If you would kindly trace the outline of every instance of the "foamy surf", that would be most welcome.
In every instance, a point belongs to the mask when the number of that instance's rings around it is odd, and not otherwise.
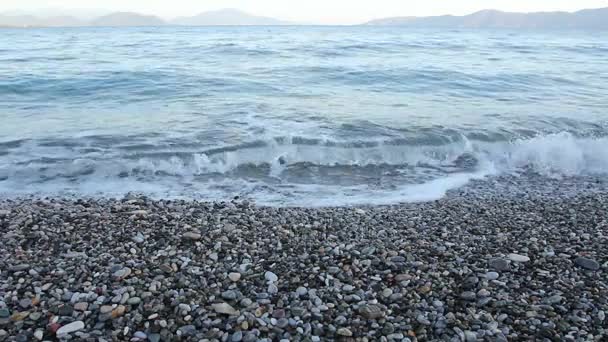
[[[35,141],[22,142],[5,149],[7,156],[0,168],[0,192],[7,196],[38,195],[52,195],[121,196],[133,191],[160,198],[184,198],[208,200],[228,200],[237,196],[270,205],[320,206],[385,204],[436,200],[474,179],[507,174],[533,173],[546,177],[554,177],[601,174],[608,173],[608,137],[578,137],[570,133],[563,132],[528,138],[491,142],[468,139],[463,134],[447,143],[414,144],[402,139],[383,140],[379,139],[350,141],[296,137],[283,137],[230,146],[215,147],[197,151],[197,145],[172,151],[164,147],[147,145],[139,150],[134,148],[118,153],[113,149],[77,153],[72,143],[64,147],[61,143],[37,145]],[[84,151],[91,147],[82,141],[80,149]]]

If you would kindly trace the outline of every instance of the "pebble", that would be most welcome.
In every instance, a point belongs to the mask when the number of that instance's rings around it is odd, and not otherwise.
[[[507,256],[509,260],[513,261],[514,262],[525,263],[530,261],[530,258],[527,256],[518,254],[514,254],[512,253]]]
[[[132,272],[130,268],[126,267],[127,268],[123,268],[113,273],[113,277],[118,279],[121,280],[129,276],[131,273]]]
[[[141,298],[137,297],[132,297],[127,300],[127,304],[132,305],[139,305],[141,302]]]
[[[99,309],[102,314],[111,312],[114,308],[113,306],[109,305],[103,305],[105,306],[101,306],[100,309]]]
[[[122,305],[118,305],[113,311],[112,309],[111,316],[113,318],[117,318],[123,316],[126,310],[126,307]]]
[[[466,291],[462,293],[461,292],[460,298],[464,300],[471,301],[475,300],[477,297],[476,293],[471,291]]]
[[[485,278],[488,280],[495,280],[499,278],[500,277],[499,273],[495,272],[488,272],[485,274]]]
[[[477,340],[477,335],[476,333],[472,331],[466,330],[465,332],[464,330],[465,340],[467,342],[476,342]]]
[[[178,329],[178,335],[183,336],[191,336],[195,335],[197,330],[195,326],[193,325],[185,325],[187,326],[183,326]]]
[[[338,329],[337,332],[338,335],[343,336],[349,337],[353,336],[353,334],[351,330],[343,327]]]
[[[149,336],[145,335],[147,334],[141,331],[136,331],[138,332],[135,332],[133,336],[142,340],[148,339],[146,338]]]
[[[86,302],[79,302],[74,305],[74,310],[79,311],[86,311],[88,307],[88,303]]]
[[[243,333],[242,331],[238,331],[234,333],[231,338],[231,341],[236,342],[238,342],[242,340],[243,338]]]
[[[597,271],[601,268],[598,262],[594,260],[587,258],[583,257],[579,257],[575,259],[574,263],[578,266],[585,269],[593,271]]]
[[[380,306],[376,305],[363,305],[359,310],[359,314],[362,316],[367,319],[378,319],[384,317],[385,313],[383,309]]]
[[[183,238],[187,240],[197,241],[201,239],[202,237],[203,236],[199,233],[195,232],[188,232],[183,234]]]
[[[226,303],[218,303],[212,305],[214,311],[221,314],[232,315],[238,315],[240,311],[238,311],[228,304]]]
[[[444,199],[434,202],[368,208],[354,217],[354,208],[288,208],[260,207],[235,201],[216,204],[192,201],[156,201],[148,198],[66,200],[60,199],[0,201],[0,208],[12,207],[9,225],[3,225],[0,267],[0,341],[32,341],[49,340],[76,320],[86,326],[59,338],[74,341],[258,341],[500,341],[517,340],[600,341],[604,335],[608,306],[602,271],[605,253],[605,232],[598,228],[597,214],[608,209],[608,194],[545,197],[542,201],[532,196],[461,198],[458,188]],[[596,273],[585,272],[579,257],[597,263]],[[194,244],[183,235],[198,229],[205,230]],[[141,208],[152,215],[133,217],[125,214]],[[524,257],[533,257],[534,266],[524,267]],[[504,256],[510,251],[520,251],[522,257]]]
[[[76,321],[74,322],[73,322],[63,326],[56,331],[56,335],[59,336],[65,335],[81,330],[85,328],[85,325],[83,321]]]
[[[14,272],[18,272],[27,270],[31,267],[30,266],[29,264],[20,264],[16,265],[10,265],[8,268],[9,271]]]
[[[275,273],[268,271],[265,274],[265,278],[269,283],[273,283],[278,281],[278,277]]]
[[[504,259],[500,258],[494,258],[489,261],[489,268],[490,268],[496,271],[501,272],[508,271],[510,268],[508,261]]]
[[[306,287],[303,287],[301,286],[296,289],[296,293],[299,297],[303,297],[307,295],[308,291]]]

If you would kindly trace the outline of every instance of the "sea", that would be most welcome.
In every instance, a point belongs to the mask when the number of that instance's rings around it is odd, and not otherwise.
[[[608,38],[600,32],[570,31],[413,29],[396,27],[288,27],[175,27],[0,29],[0,197],[118,197],[137,193],[156,198],[222,201],[238,198],[269,206],[338,206],[388,204],[436,200],[472,181],[504,176],[554,179],[585,176],[602,177],[608,173]]]

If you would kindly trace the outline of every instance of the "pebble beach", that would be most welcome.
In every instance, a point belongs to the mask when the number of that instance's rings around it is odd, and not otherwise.
[[[257,206],[244,200],[218,203],[155,199],[133,196],[117,199],[1,199],[0,203],[0,341],[392,341],[606,341],[608,337],[608,192],[600,185],[595,192],[567,191],[569,187],[581,187],[581,182],[556,181],[540,191],[510,191],[508,197],[475,190],[488,183],[473,184],[435,202],[372,207],[324,208],[285,208]]]

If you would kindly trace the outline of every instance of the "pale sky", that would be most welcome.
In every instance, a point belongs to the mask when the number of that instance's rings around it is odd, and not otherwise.
[[[167,19],[183,15],[192,15],[205,11],[226,8],[236,8],[254,14],[274,17],[280,19],[300,22],[324,24],[356,24],[377,18],[396,16],[422,16],[448,14],[463,15],[482,9],[495,9],[522,12],[557,10],[573,11],[585,8],[608,7],[608,0],[0,0],[0,12],[15,10],[31,11],[48,8],[77,9],[81,10],[100,9],[111,11],[131,11],[159,16]]]

